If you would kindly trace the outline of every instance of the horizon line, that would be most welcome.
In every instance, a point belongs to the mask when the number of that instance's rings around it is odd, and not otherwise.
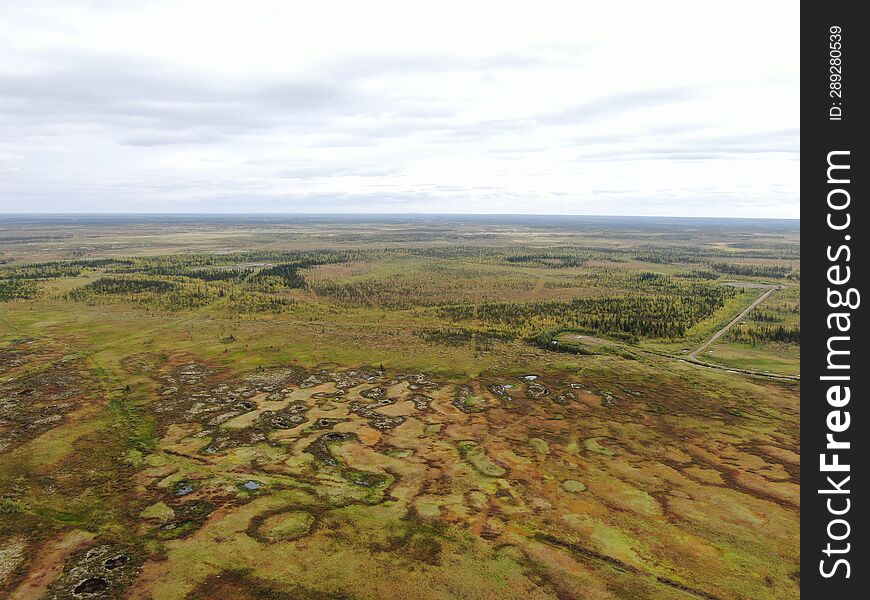
[[[611,214],[567,213],[437,213],[415,212],[349,212],[176,212],[0,212],[0,218],[17,217],[55,217],[118,216],[153,217],[192,216],[215,217],[285,217],[296,216],[319,217],[342,216],[365,216],[369,217],[386,216],[392,217],[403,216],[436,217],[573,217],[598,218],[647,218],[670,219],[698,219],[723,220],[727,219],[800,221],[800,217],[782,217],[674,215]]]

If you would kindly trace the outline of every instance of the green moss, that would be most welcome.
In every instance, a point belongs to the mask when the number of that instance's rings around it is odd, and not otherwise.
[[[296,510],[279,513],[268,518],[259,526],[258,533],[271,541],[285,541],[297,539],[308,533],[315,520],[315,516],[308,512]]]
[[[584,447],[589,451],[598,454],[606,456],[614,456],[615,452],[612,450],[601,445],[597,438],[589,438],[584,441]]]
[[[529,445],[538,453],[546,455],[550,453],[550,448],[548,443],[544,440],[540,438],[529,438]]]
[[[342,476],[355,485],[367,488],[381,488],[389,484],[390,476],[354,469],[343,469]]]
[[[158,502],[147,507],[139,514],[144,519],[158,521],[162,523],[166,523],[172,520],[176,512],[169,506],[162,502]]]
[[[0,498],[0,514],[10,515],[15,514],[23,514],[27,509],[27,504],[19,499],[11,498]]]
[[[495,463],[478,444],[472,441],[462,441],[457,444],[461,457],[467,461],[481,474],[490,477],[501,477],[506,474],[506,469]]]
[[[567,492],[574,493],[579,493],[583,492],[587,490],[587,486],[579,481],[573,480],[566,480],[561,483],[561,487]]]

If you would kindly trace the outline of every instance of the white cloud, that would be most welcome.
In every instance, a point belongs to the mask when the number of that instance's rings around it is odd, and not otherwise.
[[[798,217],[799,143],[798,9],[790,2],[734,2],[711,14],[709,5],[695,2],[615,3],[570,2],[306,3],[198,0],[134,3],[105,0],[35,0],[11,4],[0,26],[0,212],[205,211],[252,212],[399,211]]]

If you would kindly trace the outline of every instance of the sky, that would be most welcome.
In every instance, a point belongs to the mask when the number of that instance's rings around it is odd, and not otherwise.
[[[419,213],[524,213],[798,218],[799,214],[799,8],[795,2],[551,1],[318,2],[189,0],[0,0],[0,212]]]

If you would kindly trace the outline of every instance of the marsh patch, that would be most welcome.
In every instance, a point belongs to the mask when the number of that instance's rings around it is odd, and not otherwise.
[[[602,444],[602,442],[605,438],[592,437],[584,440],[584,446],[586,450],[598,454],[610,457],[617,455],[615,451]]]
[[[373,428],[381,431],[391,429],[397,427],[406,421],[406,417],[402,416],[388,416],[377,414],[375,417],[370,419],[368,424]]]
[[[310,589],[300,585],[283,583],[280,587],[276,587],[274,583],[259,579],[251,575],[251,571],[224,571],[206,578],[188,597],[192,600],[213,600],[219,598],[234,600],[349,600],[349,596],[334,592],[325,593]]]
[[[285,430],[294,428],[310,420],[304,415],[310,409],[305,403],[295,403],[277,411],[264,411],[258,418],[255,424],[255,428],[268,430],[273,429]]]
[[[121,597],[124,591],[132,582],[137,574],[140,560],[139,554],[131,549],[115,545],[107,544],[81,551],[71,556],[66,562],[60,577],[50,587],[46,597],[55,600],[65,600],[87,598]]]
[[[601,399],[601,405],[605,408],[611,408],[615,407],[619,403],[617,398],[615,397],[613,393],[608,390],[602,390],[598,393]]]
[[[194,488],[193,484],[185,480],[174,483],[173,488],[173,494],[176,496],[184,496],[189,494],[193,492]]]
[[[73,593],[77,595],[88,595],[102,592],[108,589],[109,583],[106,579],[99,577],[89,577],[80,583],[73,589]]]
[[[165,361],[165,357],[163,357],[148,353],[141,353],[125,357],[121,362],[124,369],[131,373],[140,374],[146,374],[154,371]]]
[[[166,539],[171,539],[183,537],[200,528],[216,506],[204,500],[193,500],[182,504],[172,505],[172,515],[170,520],[157,528],[155,532],[158,537]]]
[[[246,447],[267,442],[267,438],[264,432],[253,428],[247,428],[243,429],[221,429],[214,432],[210,443],[199,452],[208,455],[219,454],[240,447]]]
[[[433,402],[433,398],[420,393],[413,393],[407,399],[412,402],[415,408],[419,411],[427,411],[431,410],[431,403]]]
[[[388,537],[386,545],[376,545],[372,548],[378,552],[390,552],[401,560],[411,563],[422,563],[437,566],[442,563],[443,542],[442,544],[443,528],[435,521],[423,518],[415,510],[411,510],[398,524],[398,531]]]
[[[150,521],[165,524],[171,521],[175,515],[175,511],[169,506],[163,502],[158,502],[148,506],[140,514],[140,518]]]
[[[68,414],[81,407],[84,401],[94,393],[95,385],[90,373],[79,363],[62,359],[52,364],[51,368],[0,382],[0,451],[7,451],[35,438],[65,421]]]
[[[387,398],[387,389],[382,387],[374,387],[362,391],[358,394],[364,398],[377,401]]]
[[[313,455],[316,461],[327,466],[334,467],[339,465],[339,461],[334,457],[330,449],[331,445],[358,439],[357,435],[353,433],[328,432],[304,448],[304,452]]]
[[[460,456],[465,460],[477,471],[481,474],[490,477],[501,477],[507,473],[507,470],[493,461],[487,454],[483,448],[474,441],[467,440],[461,441],[457,444]]]
[[[268,367],[245,376],[245,381],[249,384],[264,392],[273,392],[280,389],[285,388],[289,385],[298,385],[303,382],[308,375],[304,368],[292,366]]]
[[[9,343],[0,349],[0,373],[25,364],[28,357],[34,355],[41,347],[36,344],[34,339],[23,338],[19,338],[10,341]]]
[[[502,404],[505,408],[512,409],[518,409],[518,404],[512,396],[511,391],[514,387],[510,384],[506,383],[504,384],[489,384],[485,389],[495,396]]]
[[[377,394],[378,398],[375,402],[368,403],[356,402],[349,403],[349,412],[367,420],[369,426],[379,430],[385,430],[394,428],[405,422],[406,418],[402,416],[388,416],[378,412],[375,409],[396,403],[396,399],[387,398],[385,394]]]
[[[539,438],[529,438],[529,445],[538,453],[544,455],[550,454],[550,448],[549,444],[546,440]]]
[[[356,469],[346,469],[342,471],[342,476],[350,482],[355,485],[367,488],[378,488],[387,486],[390,478],[385,475]]]
[[[321,417],[314,421],[311,426],[307,429],[312,431],[319,430],[324,430],[333,429],[337,424],[348,421],[348,419],[338,418],[329,418]]]
[[[10,577],[25,560],[25,554],[28,548],[28,542],[26,538],[22,536],[18,536],[0,541],[0,586],[4,585]]]
[[[316,519],[312,513],[302,510],[290,510],[269,516],[259,522],[255,530],[255,536],[264,541],[272,543],[295,540],[308,534]]]
[[[577,399],[574,393],[569,390],[564,393],[557,395],[552,398],[553,402],[560,405],[568,405],[572,401]]]
[[[583,492],[587,490],[587,486],[579,481],[568,479],[570,480],[564,480],[561,484],[562,489],[570,493],[579,493]]]
[[[408,383],[408,389],[412,391],[434,391],[441,388],[442,384],[438,382],[430,380],[428,376],[424,373],[415,373],[417,374],[405,375],[400,375],[395,378],[395,384],[404,381]]]
[[[536,380],[528,380],[528,378],[532,376],[527,376],[526,396],[531,399],[539,399],[551,393],[548,387]]]
[[[457,388],[451,405],[466,414],[471,414],[483,412],[487,408],[485,399],[474,395],[474,391],[472,387],[467,385],[460,385]]]

